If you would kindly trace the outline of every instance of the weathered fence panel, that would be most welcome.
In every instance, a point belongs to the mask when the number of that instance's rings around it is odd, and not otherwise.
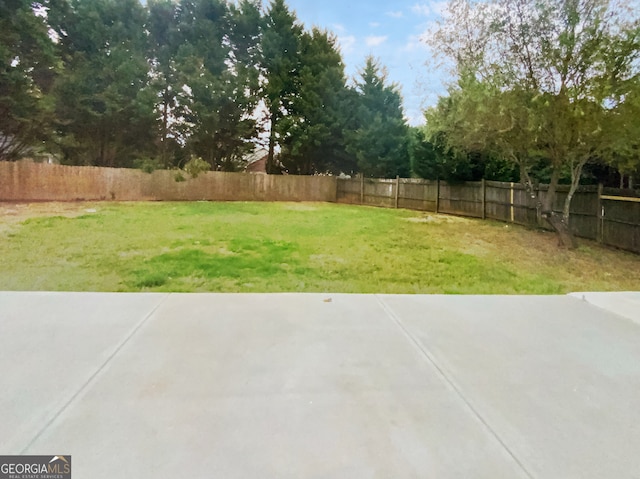
[[[602,243],[640,253],[640,198],[634,191],[624,190],[605,189],[603,197],[601,199]]]
[[[436,202],[437,186],[435,181],[416,179],[399,179],[399,188],[398,207],[402,208],[426,211],[435,211],[436,207]]]
[[[342,178],[338,178],[337,185],[336,199],[338,203],[361,204],[361,189],[362,184],[361,179]]]
[[[489,181],[486,182],[485,203],[485,208],[486,218],[502,221],[510,221],[511,213],[511,192],[510,183],[505,183]]]
[[[364,205],[387,207],[395,207],[395,185],[396,181],[392,179],[372,179],[366,178],[364,181]]]
[[[91,167],[79,167],[21,162],[0,162],[0,201],[49,201],[104,200],[136,201],[143,200],[198,200],[281,201],[336,201],[336,178],[328,176],[287,176],[216,172],[205,172],[194,178],[186,177],[185,181],[176,181],[176,171],[159,170],[149,174],[139,170]]]
[[[483,194],[481,182],[469,182],[462,184],[449,184],[441,181],[440,188],[439,212],[444,213],[464,216],[477,217],[483,218],[482,205],[482,196]]]

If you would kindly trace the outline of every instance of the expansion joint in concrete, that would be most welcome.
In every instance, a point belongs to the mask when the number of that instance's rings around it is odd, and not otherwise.
[[[389,318],[401,331],[418,352],[435,370],[441,378],[453,391],[456,395],[489,433],[494,438],[528,478],[535,479],[533,474],[528,470],[522,462],[501,438],[488,422],[466,396],[461,388],[443,368],[438,363],[435,358],[434,354],[429,351],[427,347],[420,342],[402,322],[380,295],[375,295],[378,302],[383,310]]]
[[[134,327],[109,355],[105,360],[86,380],[77,390],[49,420],[48,419],[37,433],[21,451],[20,455],[28,454],[29,450],[35,443],[46,431],[69,407],[96,379],[98,376],[133,337],[154,314],[167,299],[172,294],[168,292],[146,316],[137,323]]]

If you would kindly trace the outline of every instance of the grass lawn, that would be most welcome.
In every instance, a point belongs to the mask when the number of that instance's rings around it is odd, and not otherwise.
[[[148,291],[217,292],[295,292],[542,294],[552,294],[586,290],[640,290],[640,256],[604,248],[583,240],[576,251],[559,250],[554,234],[504,224],[409,211],[329,204],[293,203],[47,203],[27,205],[0,204],[0,290]]]

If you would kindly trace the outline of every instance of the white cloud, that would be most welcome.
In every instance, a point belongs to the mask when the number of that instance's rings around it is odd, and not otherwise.
[[[391,12],[387,12],[386,15],[393,18],[401,18],[404,16],[402,11],[389,11]]]
[[[369,25],[371,28],[376,28],[381,26],[382,25],[378,22],[370,22]]]
[[[365,40],[366,45],[370,47],[378,46],[384,43],[388,38],[387,36],[367,36]]]
[[[346,32],[346,28],[341,24],[336,23],[332,25],[334,30],[339,33],[344,33]]]
[[[411,8],[412,13],[422,16],[428,16],[431,12],[431,11],[430,7],[426,4],[420,3],[414,4]]]
[[[401,50],[409,52],[419,50],[428,50],[427,46],[423,39],[423,34],[419,35],[413,35],[409,36],[407,42]]]
[[[340,49],[342,54],[348,54],[354,52],[354,47],[356,43],[356,37],[352,35],[345,36],[338,36],[338,44],[340,45]]]

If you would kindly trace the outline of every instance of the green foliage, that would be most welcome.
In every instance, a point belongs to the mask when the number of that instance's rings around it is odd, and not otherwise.
[[[33,2],[25,0],[0,1],[0,160],[15,160],[25,153],[31,146],[42,143],[48,133],[51,110],[50,100],[48,96],[57,66],[53,43],[47,34],[47,25],[45,19],[34,13]]]
[[[180,72],[178,101],[182,135],[187,139],[187,149],[206,160],[216,170],[235,171],[246,153],[252,149],[251,138],[256,137],[256,121],[250,116],[257,104],[258,76],[252,69],[257,60],[251,55],[258,52],[260,23],[252,23],[259,18],[257,4],[246,1],[235,8],[221,0],[185,0],[178,5],[177,20],[181,38],[175,61]],[[237,29],[232,31],[230,24]]]
[[[177,164],[177,158],[181,145],[176,139],[183,140],[177,127],[178,122],[172,120],[177,114],[177,101],[180,88],[180,75],[177,63],[178,49],[181,41],[177,22],[178,6],[173,0],[148,0],[148,13],[149,47],[148,56],[151,63],[151,88],[156,94],[155,108],[158,114],[158,136],[160,161],[165,168]]]
[[[341,56],[336,45],[336,39],[326,32],[314,28],[310,34],[304,33],[301,39],[300,73],[298,79],[298,90],[291,102],[291,114],[281,120],[279,127],[283,149],[281,161],[290,173],[303,174],[352,172],[356,166],[349,162],[350,157],[345,150],[344,132],[347,127],[348,113],[346,81]]]
[[[400,94],[396,85],[387,85],[383,70],[370,58],[355,88],[347,88],[342,57],[334,34],[317,28],[306,31],[284,0],[273,0],[265,10],[260,0],[47,0],[40,2],[15,0],[0,2],[0,159],[14,159],[27,150],[55,154],[66,164],[140,168],[146,171],[176,168],[192,155],[202,158],[216,171],[239,171],[245,166],[245,156],[255,148],[261,132],[269,131],[268,171],[304,174],[364,172],[368,176],[409,176],[408,129],[403,117]],[[267,109],[265,122],[256,117],[263,106]]]
[[[263,87],[262,96],[267,108],[270,134],[269,141],[269,150],[266,167],[268,173],[273,173],[277,170],[274,158],[275,149],[278,143],[278,134],[281,129],[280,123],[283,118],[291,113],[293,109],[292,104],[298,91],[301,55],[300,51],[302,38],[303,28],[298,22],[294,12],[290,11],[284,0],[272,0],[265,17],[261,46],[262,51],[261,62],[262,73],[265,79]]]
[[[133,161],[133,167],[141,170],[149,174],[156,170],[161,168],[162,166],[159,160],[147,157],[143,157]]]
[[[409,153],[410,157],[411,169],[413,175],[421,178],[435,180],[443,176],[442,161],[443,152],[438,150],[436,146],[431,142],[427,140],[423,129],[414,127],[410,129]]]
[[[186,163],[183,169],[188,174],[193,178],[196,178],[199,174],[210,170],[212,166],[201,158],[196,156],[192,156],[190,160]]]
[[[372,57],[368,57],[365,66],[360,74],[360,81],[356,83],[357,98],[355,102],[355,129],[348,133],[347,149],[357,160],[359,170],[366,176],[381,177],[409,176],[410,171],[409,146],[409,131],[403,116],[400,93],[396,84],[387,85],[385,73]]]
[[[639,77],[640,39],[638,12],[625,9],[624,5],[604,0],[543,0],[532,3],[527,0],[499,0],[477,3],[466,0],[451,0],[446,22],[431,37],[432,46],[454,61],[458,82],[438,105],[426,113],[430,138],[444,134],[449,147],[511,162],[518,166],[522,182],[529,186],[541,178],[531,178],[536,171],[549,171],[550,188],[540,206],[558,231],[568,231],[570,202],[581,178],[586,162],[631,156],[619,154],[638,142],[627,133],[638,130],[637,110],[631,106],[633,86]],[[565,172],[569,175],[571,188],[565,202],[561,223],[553,221],[552,206],[557,185]]]
[[[148,66],[146,58],[145,10],[137,0],[70,0],[52,4],[48,17],[52,28],[60,39],[58,45],[63,62],[63,69],[54,86],[56,122],[56,145],[62,152],[64,162],[72,164],[89,164],[103,166],[131,166],[134,159],[153,150],[154,112],[154,94],[148,87]]]

